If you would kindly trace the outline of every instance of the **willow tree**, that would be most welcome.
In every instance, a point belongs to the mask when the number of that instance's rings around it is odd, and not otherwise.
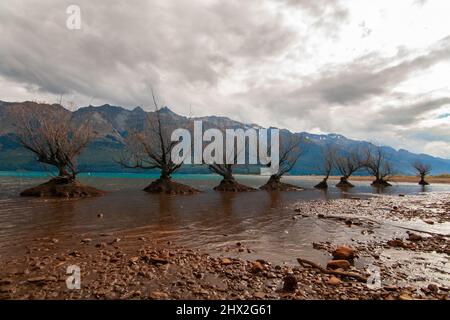
[[[242,184],[237,181],[234,176],[234,171],[237,166],[245,164],[246,148],[247,144],[246,141],[244,129],[238,129],[229,131],[223,126],[218,127],[213,130],[214,134],[210,137],[203,137],[209,140],[214,140],[213,146],[217,142],[220,144],[210,153],[215,153],[209,155],[210,160],[203,159],[204,162],[208,164],[208,167],[211,172],[221,176],[222,178],[219,184],[214,189],[215,191],[228,192],[244,192],[253,191],[256,189]],[[219,141],[225,136],[225,145]],[[205,147],[205,154],[208,152],[209,147]],[[235,133],[242,133],[241,137]],[[207,135],[208,131],[204,133]]]
[[[29,102],[15,106],[13,112],[15,116],[18,136],[20,144],[35,155],[38,162],[44,165],[56,168],[58,174],[48,182],[21,192],[21,196],[82,197],[100,195],[104,192],[91,187],[81,185],[76,179],[78,172],[76,159],[88,145],[94,137],[90,121],[75,121],[73,114],[59,105],[35,104],[37,103]]]
[[[322,165],[320,169],[324,177],[322,181],[316,185],[315,184],[315,188],[320,189],[326,189],[328,188],[328,184],[327,182],[335,165],[336,153],[336,152],[335,148],[329,145],[328,145],[321,149],[322,161],[323,159]]]
[[[412,165],[419,175],[420,177],[419,185],[429,185],[429,184],[425,179],[426,175],[428,175],[431,171],[431,166],[430,164],[426,164],[418,160],[412,164]]]
[[[341,175],[340,182],[335,186],[343,188],[350,188],[355,186],[348,181],[351,176],[358,170],[363,167],[363,162],[359,150],[353,149],[355,150],[350,150],[335,156],[334,165]]]
[[[171,136],[173,131],[183,124],[175,121],[170,115],[164,114],[159,106],[152,91],[152,99],[154,108],[154,112],[150,113],[146,113],[146,120],[142,130],[136,130],[127,136],[125,140],[126,146],[126,150],[118,162],[125,168],[149,170],[159,170],[160,174],[159,178],[149,184],[143,191],[151,193],[184,194],[196,193],[198,190],[186,185],[172,181],[172,176],[182,165],[182,163],[175,163],[171,157],[173,148],[178,144],[178,141],[172,141]],[[189,124],[189,119],[184,125]]]
[[[290,135],[286,134],[281,137],[279,152],[279,162],[278,171],[271,175],[267,183],[259,188],[267,191],[280,191],[301,190],[303,189],[299,187],[291,184],[281,182],[281,178],[287,173],[291,171],[295,165],[302,154],[303,150],[302,145],[301,147],[302,140],[299,136],[295,135]],[[271,163],[266,166],[270,167]]]
[[[392,164],[387,158],[386,154],[382,148],[383,147],[367,148],[364,162],[364,166],[371,175],[375,177],[375,180],[370,184],[373,186],[378,186],[382,187],[391,186],[391,185],[388,181],[388,177],[393,174],[393,169]]]

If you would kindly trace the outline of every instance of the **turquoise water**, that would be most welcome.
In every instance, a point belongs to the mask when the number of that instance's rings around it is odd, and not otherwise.
[[[117,178],[140,179],[155,179],[159,177],[159,173],[138,173],[104,172],[85,172],[78,175],[80,177],[86,177],[109,178]],[[57,172],[49,172],[27,171],[0,171],[0,177],[12,177],[35,178],[43,178],[55,176]],[[215,179],[215,176],[211,174],[174,174],[173,178],[178,179],[176,178],[200,179]]]

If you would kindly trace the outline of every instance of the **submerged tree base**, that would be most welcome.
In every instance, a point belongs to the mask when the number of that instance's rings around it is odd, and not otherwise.
[[[325,179],[321,181],[321,182],[314,186],[314,188],[319,189],[328,189],[327,179],[326,181]]]
[[[42,184],[35,187],[30,188],[20,193],[21,196],[28,197],[48,197],[71,198],[78,198],[100,196],[105,194],[105,192],[89,186],[83,185],[76,180],[70,178],[64,177],[56,177],[47,182]]]
[[[389,182],[383,179],[378,179],[374,180],[371,184],[372,186],[379,187],[385,187],[392,186]]]
[[[236,180],[232,179],[222,179],[222,180],[219,185],[214,188],[215,191],[228,192],[245,192],[254,191],[257,190],[253,188],[248,186],[243,185],[237,182]]]
[[[271,177],[268,182],[264,185],[260,187],[261,190],[270,191],[298,191],[305,190],[302,188],[294,185],[281,182],[280,179],[278,179]]]
[[[423,186],[428,185],[430,184],[426,181],[424,180],[421,180],[421,182],[420,180],[418,184]]]
[[[200,192],[200,191],[196,189],[186,185],[172,181],[170,178],[159,178],[152,183],[143,190],[150,193],[162,193],[175,195],[176,194],[192,194]]]
[[[341,176],[340,181],[337,185],[336,183],[336,187],[343,188],[353,188],[354,186],[353,184],[349,182],[347,178],[343,177],[342,178]]]

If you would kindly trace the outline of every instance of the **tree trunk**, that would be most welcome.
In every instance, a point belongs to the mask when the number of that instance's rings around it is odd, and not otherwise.
[[[69,174],[66,169],[66,166],[60,166],[59,168],[59,172],[58,176],[61,177],[68,177],[69,175]]]
[[[426,181],[425,180],[425,175],[421,175],[421,178],[419,182],[419,185],[426,186],[424,185],[428,185],[430,184]]]
[[[350,177],[346,176],[344,176],[340,178],[340,182],[337,184],[336,185],[337,187],[344,188],[351,188],[355,186],[349,182],[348,179]]]
[[[327,182],[328,178],[324,178],[321,182],[314,186],[315,188],[320,189],[328,189],[328,185]]]

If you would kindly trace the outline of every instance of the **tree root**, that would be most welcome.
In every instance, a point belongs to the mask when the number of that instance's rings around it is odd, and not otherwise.
[[[354,278],[359,281],[362,282],[366,283],[367,282],[367,278],[359,274],[351,272],[338,271],[334,270],[328,270],[317,264],[308,260],[300,258],[297,258],[297,260],[301,266],[305,267],[305,265],[313,268],[316,269],[325,274],[337,275],[347,277]]]

